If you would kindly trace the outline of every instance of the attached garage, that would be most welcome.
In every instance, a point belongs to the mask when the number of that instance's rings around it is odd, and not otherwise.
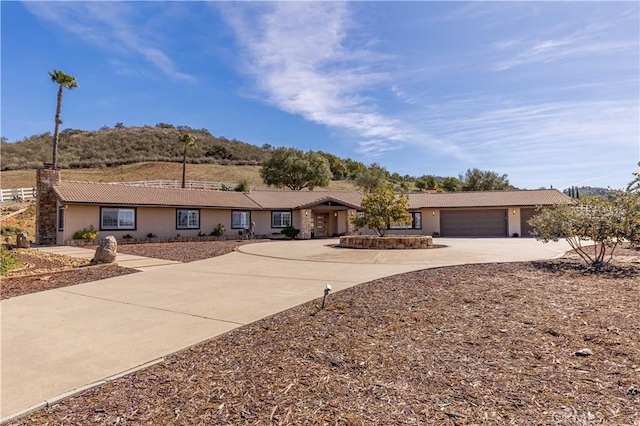
[[[443,237],[503,237],[507,236],[507,209],[501,210],[487,209],[485,210],[445,210],[440,212],[440,232]]]
[[[523,208],[520,210],[521,226],[521,237],[531,237],[531,233],[533,229],[527,222],[536,214],[536,208]]]

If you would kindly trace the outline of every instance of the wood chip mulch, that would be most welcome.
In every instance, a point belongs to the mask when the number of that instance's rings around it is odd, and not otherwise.
[[[640,418],[640,269],[633,265],[614,265],[605,271],[594,272],[570,260],[474,265],[424,270],[381,279],[329,295],[327,308],[321,311],[319,299],[233,331],[173,355],[161,363],[16,420],[11,425],[105,424],[222,425],[317,424],[340,425],[582,425],[587,424],[636,425]]]
[[[184,262],[190,262],[218,256],[233,252],[235,248],[243,245],[264,242],[272,240],[255,239],[257,240],[229,240],[183,243],[185,242],[165,243],[125,244],[118,245],[118,252],[133,255],[145,256],[160,259]]]
[[[3,277],[0,281],[0,297],[2,300],[33,293],[95,281],[112,277],[134,273],[139,271],[132,269],[119,266],[115,264],[105,265],[82,267],[70,269],[60,272],[56,268],[47,272],[45,269],[40,269],[38,274]]]

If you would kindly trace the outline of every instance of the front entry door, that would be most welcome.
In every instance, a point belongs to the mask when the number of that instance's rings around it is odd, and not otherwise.
[[[323,213],[321,214],[315,214],[315,238],[324,238],[329,236],[329,213]]]

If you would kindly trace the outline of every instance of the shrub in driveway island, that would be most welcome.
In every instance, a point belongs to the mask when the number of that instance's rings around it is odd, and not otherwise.
[[[539,211],[528,223],[534,228],[532,234],[536,239],[546,242],[565,239],[581,258],[589,265],[599,267],[609,262],[613,256],[613,251],[619,243],[625,240],[633,242],[640,241],[640,194],[617,191],[606,197],[593,197],[574,200],[571,204],[559,205]],[[611,255],[606,256],[608,248]]]

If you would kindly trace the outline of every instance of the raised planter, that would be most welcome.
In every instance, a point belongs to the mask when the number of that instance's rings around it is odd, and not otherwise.
[[[381,237],[375,236],[344,236],[340,237],[340,247],[360,249],[425,249],[433,247],[433,238],[430,236],[403,236],[393,235]]]

